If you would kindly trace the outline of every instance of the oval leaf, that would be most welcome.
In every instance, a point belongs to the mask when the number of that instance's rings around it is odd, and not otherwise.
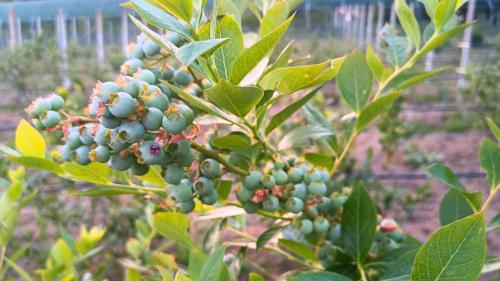
[[[365,106],[372,89],[373,77],[368,65],[365,56],[358,51],[354,51],[344,62],[337,77],[337,85],[342,97],[352,109],[354,111],[359,113]]]
[[[17,150],[26,156],[29,156],[41,158],[45,158],[45,151],[46,145],[45,141],[40,133],[27,122],[26,120],[22,119],[19,124],[16,130],[15,141]]]
[[[232,84],[222,79],[216,86],[205,90],[206,95],[209,100],[220,108],[224,109],[241,118],[245,117],[258,103],[263,96],[263,90],[256,87],[240,87]]]

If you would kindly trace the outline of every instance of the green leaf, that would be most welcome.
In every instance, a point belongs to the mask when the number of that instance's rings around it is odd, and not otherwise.
[[[215,38],[219,39],[222,38],[227,38],[230,40],[214,52],[213,56],[215,59],[215,64],[218,74],[222,79],[229,80],[229,74],[235,61],[244,50],[244,45],[243,34],[238,24],[232,16],[225,16],[217,20],[215,32]],[[208,23],[202,27],[199,33],[201,38],[206,40],[210,38],[210,24]]]
[[[242,53],[236,60],[231,70],[230,75],[230,81],[235,84],[239,84],[259,63],[260,61],[270,53],[279,42],[285,33],[294,17],[295,16],[291,16],[288,20],[283,23],[271,32]]]
[[[188,233],[189,219],[185,214],[170,212],[163,212],[161,213],[157,213],[153,215],[153,227],[163,236],[175,242],[181,246],[188,249],[197,248],[191,240]]]
[[[165,81],[161,81],[166,85],[183,100],[195,107],[207,113],[214,115],[223,119],[233,124],[237,123],[239,121],[234,118],[221,110],[215,106],[202,99],[190,94],[179,88]]]
[[[230,180],[218,180],[217,183],[216,189],[219,196],[222,200],[227,200],[231,192],[232,186],[232,181]]]
[[[314,165],[314,166],[323,167],[329,170],[331,170],[334,164],[334,159],[331,157],[327,155],[318,153],[306,153],[304,156],[305,160],[310,163]]]
[[[99,163],[95,162],[88,165],[80,165],[74,162],[69,162],[62,165],[62,167],[65,171],[72,179],[89,182],[91,183],[102,184],[110,183],[109,174],[110,176],[110,169],[108,165],[103,163]]]
[[[177,50],[177,47],[168,41],[163,37],[159,34],[152,30],[147,26],[137,19],[131,15],[129,15],[129,16],[134,24],[136,25],[138,29],[142,32],[150,39],[163,49],[170,53],[170,54],[174,55],[176,50]]]
[[[15,137],[16,146],[17,150],[23,154],[24,156],[28,156],[41,158],[45,158],[45,151],[46,145],[45,141],[40,133],[27,122],[26,120],[22,119],[17,127]]]
[[[471,207],[466,199],[462,195],[460,192],[454,189],[450,189],[446,194],[440,203],[439,216],[440,221],[441,225],[446,225],[463,218],[473,214],[475,212]]]
[[[436,163],[434,164],[433,164],[427,168],[427,172],[433,177],[437,179],[441,182],[449,186],[450,187],[462,190],[465,190],[465,188],[456,175],[446,166],[440,163]]]
[[[449,71],[449,67],[442,67],[431,71],[425,72],[406,73],[398,75],[391,81],[387,85],[384,89],[383,93],[389,93],[398,90],[402,90],[426,80],[433,77],[440,75],[445,72]]]
[[[160,187],[162,187],[166,185],[166,181],[165,180],[161,175],[160,167],[158,166],[150,166],[149,172],[144,175],[140,176],[134,176],[144,182],[146,182],[154,185]]]
[[[250,138],[243,133],[239,132],[231,132],[231,133],[225,136],[216,137],[211,139],[210,141],[210,145],[216,148],[221,149],[227,149],[231,150],[238,149],[246,149],[250,147],[251,146],[251,142]]]
[[[283,227],[277,226],[273,226],[262,233],[258,238],[256,242],[256,250],[260,250],[277,234],[281,232],[282,228]]]
[[[309,88],[333,79],[338,72],[345,59],[344,57],[324,62],[319,64],[311,65],[285,67],[277,68],[271,71],[264,76],[259,83],[260,86],[266,90],[275,90],[275,89],[284,94],[289,94],[299,90]]]
[[[375,77],[378,81],[382,81],[384,71],[385,67],[377,53],[373,49],[372,45],[368,45],[366,57],[367,57],[367,63],[371,71]]]
[[[288,132],[281,140],[278,144],[278,150],[284,150],[288,148],[295,147],[299,147],[305,145],[307,141],[310,141],[334,135],[332,131],[326,128],[318,126],[309,126],[305,127],[297,127]]]
[[[460,34],[467,28],[475,23],[476,22],[468,22],[470,23],[465,23],[457,26],[446,31],[431,37],[431,38],[420,51],[416,57],[416,60],[423,58],[426,54],[435,49],[439,47],[447,42],[453,37],[456,35]]]
[[[422,3],[424,6],[427,14],[431,19],[434,17],[436,8],[439,2],[439,0],[417,0],[417,1]]]
[[[177,33],[186,40],[190,40],[192,37],[189,30],[188,26],[184,23],[179,21],[175,18],[148,2],[151,1],[140,0],[132,0],[133,9],[146,21],[152,25],[158,28],[167,30],[172,31]]]
[[[158,0],[147,0],[152,4],[162,9],[167,12],[172,14],[183,20],[187,23],[190,23],[193,12],[193,0],[170,0],[166,1]]]
[[[500,183],[500,147],[496,145],[488,139],[484,139],[480,146],[479,151],[479,158],[481,167],[486,173],[489,186],[493,189]]]
[[[313,281],[311,280],[318,281],[350,281],[352,280],[344,276],[333,272],[329,272],[325,271],[326,272],[303,272],[293,276],[290,280],[291,281]]]
[[[262,89],[255,87],[240,87],[232,84],[222,79],[218,84],[211,88],[205,90],[206,95],[209,100],[220,108],[224,109],[241,118],[245,117],[258,103],[264,95]]]
[[[276,128],[278,127],[303,106],[318,92],[321,87],[317,87],[304,96],[300,99],[294,102],[286,107],[281,111],[272,117],[268,125],[265,130],[265,134],[268,135]]]
[[[90,189],[83,191],[70,192],[71,195],[76,196],[100,197],[112,196],[131,195],[144,195],[144,192],[137,190],[125,188],[115,187],[106,187],[98,186],[100,187]]]
[[[16,227],[19,216],[22,206],[21,201],[22,195],[26,187],[24,180],[24,175],[18,178],[14,178],[12,183],[7,190],[0,194],[0,248],[6,247]],[[24,169],[21,168],[17,171],[23,173]]]
[[[289,7],[287,1],[275,1],[269,8],[266,12],[261,21],[259,31],[259,37],[261,38],[268,34],[272,31],[287,19],[289,12]]]
[[[377,225],[377,217],[376,208],[368,193],[362,183],[355,185],[350,196],[343,207],[342,218],[342,238],[344,245],[345,252],[355,259],[358,263],[362,263],[367,256],[374,239]]]
[[[484,261],[486,253],[486,245],[484,215],[483,213],[478,213],[442,227],[432,234],[418,252],[412,269],[411,278],[412,281],[421,281],[442,280],[451,279],[465,281],[474,281],[478,280]]]
[[[404,280],[409,280],[412,267],[415,256],[420,247],[420,243],[411,244],[407,241],[412,239],[405,236],[405,241],[399,245],[399,248],[391,250],[385,252],[380,256],[380,260],[374,263],[380,266],[380,271],[382,276],[381,280],[391,280],[397,278],[406,278]]]
[[[24,156],[17,157],[13,156],[11,156],[7,158],[11,161],[24,166],[24,167],[32,169],[48,171],[53,173],[56,174],[63,174],[64,172],[62,168],[56,163],[53,161],[46,159],[36,157]]]
[[[189,254],[189,258],[188,269],[189,275],[192,279],[196,281],[200,279],[201,273],[203,266],[207,259],[208,258],[206,254],[197,250],[191,250]]]
[[[275,60],[266,70],[263,75],[264,78],[267,73],[277,68],[284,67],[288,65],[290,58],[293,53],[295,49],[294,44],[293,46],[293,41],[291,41],[285,46],[281,52],[277,57]]]
[[[438,4],[433,18],[434,22],[435,30],[439,32],[442,28],[454,14],[457,1],[458,0],[441,0]]]
[[[385,95],[378,98],[373,102],[369,104],[366,108],[362,110],[359,116],[356,121],[355,126],[355,131],[358,133],[368,126],[376,117],[383,113],[387,112],[392,106],[395,101],[400,97],[400,93],[396,92],[394,93]]]
[[[500,129],[494,122],[491,118],[487,117],[486,116],[486,120],[489,127],[492,133],[495,137],[500,144]]]
[[[393,66],[399,66],[403,64],[407,59],[412,49],[411,43],[407,37],[397,36],[395,28],[387,24],[386,24],[380,32],[382,35],[384,42],[382,49]]]
[[[248,277],[248,281],[265,281],[265,279],[260,275],[254,272],[250,272]]]
[[[350,106],[355,112],[359,113],[365,106],[372,89],[373,79],[372,73],[371,73],[365,57],[358,51],[354,51],[343,63],[337,78],[337,85],[342,97]]]
[[[5,256],[5,261],[7,265],[13,269],[24,281],[33,281],[33,279],[27,271],[26,271],[20,266],[13,261],[6,257]]]
[[[397,16],[402,27],[406,34],[410,37],[414,44],[417,48],[420,46],[421,40],[420,28],[411,8],[407,5],[406,0],[395,0],[395,8]]]
[[[226,218],[231,217],[242,215],[246,214],[245,213],[244,209],[234,206],[227,206],[223,207],[217,208],[211,210],[203,215],[195,219],[198,221],[202,221],[209,220]]]
[[[283,239],[279,239],[278,243],[279,247],[280,247],[298,256],[305,258],[306,260],[317,261],[317,258],[315,253],[308,247],[304,244],[299,242],[296,242],[291,240]]]
[[[218,39],[201,41],[191,42],[185,44],[176,51],[176,58],[182,63],[187,66],[191,65],[197,58],[203,55],[207,56],[208,55],[212,54],[219,48],[223,45],[230,39],[224,38],[222,39]]]
[[[487,227],[487,231],[489,231],[493,230],[500,229],[500,213],[498,213],[488,222]]]
[[[209,281],[218,280],[222,270],[224,266],[223,255],[224,257],[224,247],[218,246],[209,256],[202,268],[199,281]]]

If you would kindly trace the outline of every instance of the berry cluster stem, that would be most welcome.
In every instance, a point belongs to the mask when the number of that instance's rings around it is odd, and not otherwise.
[[[480,211],[485,211],[488,207],[493,201],[497,193],[500,189],[500,184],[497,184],[496,186],[492,188],[489,195],[483,205]]]
[[[193,142],[192,144],[191,142],[191,147],[196,150],[217,161],[226,167],[229,172],[236,174],[240,176],[245,176],[249,173],[240,168],[235,166],[230,163],[216,152],[209,149],[208,149],[202,145]]]

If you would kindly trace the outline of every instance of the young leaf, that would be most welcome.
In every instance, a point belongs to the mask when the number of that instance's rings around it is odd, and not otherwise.
[[[396,77],[389,83],[387,85],[384,89],[383,93],[389,93],[393,91],[405,89],[433,77],[440,75],[450,69],[447,67],[442,67],[431,71],[426,72],[422,72],[408,73],[401,74]]]
[[[439,32],[441,29],[448,21],[454,14],[457,1],[458,0],[440,0],[436,8],[435,14],[433,18],[434,22],[435,30]]]
[[[69,176],[70,177],[76,180],[84,181],[92,183],[101,184],[105,184],[110,183],[109,174],[110,176],[110,169],[108,165],[103,163],[99,163],[95,162],[88,165],[83,166],[73,162],[63,163],[62,167]]]
[[[314,165],[319,167],[323,167],[329,170],[331,170],[334,164],[333,158],[323,154],[317,153],[305,153],[304,156],[305,160],[310,163]]]
[[[137,19],[131,15],[129,15],[129,16],[134,24],[136,25],[138,29],[142,32],[150,39],[163,49],[170,53],[170,54],[174,54],[177,49],[175,45],[170,42],[166,40],[160,35],[152,30],[147,26]]]
[[[230,81],[234,84],[239,84],[245,77],[248,74],[258,65],[260,61],[270,53],[279,42],[285,33],[288,28],[294,17],[292,15],[289,19],[280,25],[271,32],[242,53],[236,60],[231,70],[230,75]]]
[[[444,32],[438,34],[432,37],[431,38],[420,51],[417,56],[415,60],[422,58],[428,53],[434,49],[438,48],[439,47],[449,41],[449,39],[455,36],[456,35],[460,34],[467,28],[475,23],[476,22],[468,22],[470,23],[465,23],[452,28],[451,29]]]
[[[365,106],[372,89],[373,77],[365,58],[359,51],[354,51],[344,62],[338,74],[337,81],[337,85],[343,99],[349,104],[353,111],[359,113]]]
[[[343,207],[341,227],[342,229],[342,238],[344,245],[345,252],[355,259],[358,263],[362,263],[367,256],[375,237],[377,222],[377,217],[376,208],[368,193],[362,183],[355,185],[350,196]]]
[[[249,274],[248,281],[265,281],[265,279],[260,275],[256,273],[252,272],[250,273]]]
[[[411,280],[416,281],[428,281],[452,279],[466,281],[473,281],[478,280],[484,261],[486,253],[486,244],[484,214],[478,213],[442,227],[432,234],[418,252],[414,262],[411,275]]]
[[[153,5],[149,1],[143,0],[132,0],[133,9],[138,13],[140,17],[155,27],[175,32],[185,39],[189,41],[192,37],[189,30],[188,26],[184,23],[178,20],[174,17],[165,12]]]
[[[466,199],[462,195],[460,192],[454,189],[450,189],[446,194],[442,200],[440,204],[439,215],[440,222],[443,226],[473,214],[475,212],[471,207]]]
[[[280,247],[289,251],[298,256],[303,257],[308,260],[314,261],[318,261],[315,253],[308,247],[305,244],[285,239],[279,239],[278,244]]]
[[[384,71],[385,67],[377,53],[373,49],[372,45],[368,45],[366,57],[367,57],[367,63],[370,69],[375,77],[378,81],[382,81]]]
[[[429,17],[429,18],[433,19],[433,16],[434,18],[436,8],[439,2],[439,0],[416,0],[424,5],[426,12]]]
[[[297,127],[288,132],[281,140],[278,144],[278,150],[284,150],[288,148],[294,147],[298,147],[304,145],[308,141],[319,139],[330,136],[335,134],[329,129],[318,126],[309,126],[307,127]]]
[[[459,189],[461,190],[465,190],[465,188],[458,178],[453,172],[453,171],[446,166],[440,163],[436,163],[434,164],[433,164],[427,168],[427,172],[432,176],[439,180],[441,182],[453,188]]]
[[[209,100],[220,108],[224,109],[241,118],[245,117],[258,103],[264,95],[262,89],[255,87],[240,87],[232,84],[222,79],[217,85],[209,89],[205,90],[206,95]]]
[[[491,118],[487,117],[486,116],[486,120],[488,125],[490,129],[490,130],[497,140],[497,142],[499,142],[500,144],[500,129],[494,122]]]
[[[199,281],[208,281],[219,280],[219,277],[224,266],[223,255],[224,257],[224,247],[218,246],[209,256],[202,268]]]
[[[17,157],[13,156],[11,156],[7,158],[11,161],[24,166],[24,167],[32,169],[48,171],[53,173],[56,174],[63,174],[64,172],[62,168],[55,162],[51,160],[36,157],[24,156]]]
[[[276,59],[266,70],[263,75],[264,78],[267,73],[268,73],[277,68],[284,67],[288,65],[290,58],[293,53],[295,49],[294,45],[293,44],[293,40],[286,45]]]
[[[484,139],[479,149],[479,157],[481,168],[486,172],[487,176],[488,183],[492,189],[496,187],[500,182],[500,147],[496,145],[488,139]]]
[[[273,226],[262,233],[258,238],[256,242],[256,250],[259,250],[263,248],[267,243],[269,241],[277,234],[281,232],[282,228],[283,227],[277,226]]]
[[[489,231],[493,230],[500,229],[500,213],[498,213],[488,222],[487,227],[487,229],[485,230]]]
[[[384,42],[382,49],[386,55],[391,64],[396,67],[402,65],[407,59],[412,49],[411,44],[407,37],[397,36],[396,31],[393,27],[389,25],[385,25],[381,32]]]
[[[230,16],[234,18],[239,26],[241,26],[241,18],[242,14],[233,0],[219,0],[218,3],[217,15],[220,16]]]
[[[15,138],[16,146],[17,150],[25,156],[29,156],[41,158],[45,158],[45,154],[46,144],[44,139],[41,134],[26,121],[27,120],[22,119],[18,125],[16,131]]]
[[[167,1],[155,0],[148,0],[149,2],[165,11],[174,15],[185,21],[186,23],[190,23],[193,12],[193,0],[171,0]]]
[[[189,218],[185,214],[169,212],[161,212],[153,215],[153,227],[163,236],[175,242],[181,246],[188,249],[197,248],[191,240],[188,234]]]
[[[286,20],[288,16],[289,12],[289,7],[287,1],[275,1],[269,8],[266,12],[261,21],[259,31],[259,37],[261,38],[268,34]]]
[[[290,280],[291,281],[313,281],[311,280],[318,281],[352,281],[349,278],[339,274],[332,272],[324,271],[326,272],[303,272],[293,276]]]
[[[411,8],[407,5],[406,0],[395,0],[395,8],[397,16],[402,27],[406,34],[410,37],[417,49],[419,48],[421,40],[420,28]]]
[[[223,45],[228,42],[228,38],[222,38],[224,39],[219,39],[200,41],[193,42],[184,44],[183,46],[176,50],[176,58],[182,63],[187,66],[191,65],[198,57],[204,55],[206,56],[211,54]]]
[[[265,134],[268,135],[276,128],[279,126],[297,111],[303,106],[318,92],[321,87],[318,87],[310,92],[300,99],[289,105],[281,111],[272,117],[270,122],[265,131]]]
[[[201,276],[201,271],[207,259],[208,258],[206,254],[200,251],[196,250],[192,250],[189,254],[188,271],[190,277],[194,280],[199,280]]]
[[[238,57],[244,50],[244,45],[243,34],[238,24],[232,16],[225,16],[217,20],[215,32],[215,38],[229,38],[228,42],[214,52],[213,56],[215,59],[215,64],[218,74],[222,79],[229,80],[229,75],[234,63]],[[202,27],[199,32],[201,38],[206,40],[210,38],[210,24],[208,23]]]
[[[392,105],[400,96],[400,92],[396,92],[382,96],[371,103],[364,109],[361,112],[355,124],[355,131],[359,133],[365,128],[378,116],[383,113],[388,111],[392,106]]]

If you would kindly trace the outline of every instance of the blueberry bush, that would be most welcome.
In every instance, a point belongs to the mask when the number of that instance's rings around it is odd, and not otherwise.
[[[125,280],[265,280],[257,272],[241,272],[241,260],[247,258],[247,250],[268,251],[284,256],[295,267],[281,276],[280,280],[472,280],[477,280],[482,272],[492,271],[499,258],[486,256],[486,231],[496,230],[500,224],[498,215],[487,224],[484,215],[500,188],[500,149],[497,142],[485,139],[480,147],[479,158],[491,190],[484,201],[482,192],[469,192],[449,168],[441,164],[429,166],[429,174],[450,187],[440,207],[439,217],[442,225],[422,244],[399,227],[394,219],[381,217],[369,193],[370,187],[357,182],[342,186],[341,168],[358,136],[378,116],[387,113],[408,87],[443,73],[446,68],[422,73],[415,66],[427,53],[444,44],[473,23],[460,23],[455,13],[466,1],[457,0],[422,0],[430,21],[423,30],[405,0],[395,0],[395,6],[401,29],[387,25],[380,33],[384,40],[382,57],[369,45],[365,54],[355,50],[350,54],[314,65],[300,65],[293,61],[293,41],[281,47],[283,38],[295,15],[294,10],[301,1],[265,1],[213,0],[208,8],[205,0],[183,0],[169,1],[133,0],[124,4],[142,18],[130,17],[143,33],[129,49],[128,57],[121,67],[121,74],[113,81],[98,82],[83,114],[70,114],[65,109],[65,100],[55,93],[36,99],[27,110],[33,125],[23,120],[17,128],[15,149],[2,145],[1,150],[9,160],[26,168],[48,171],[59,177],[80,183],[81,188],[73,191],[74,196],[135,196],[144,200],[144,219],[135,221],[136,235],[127,241],[126,250],[130,257],[120,262],[126,267]],[[101,280],[96,273],[78,271],[80,263],[98,248],[104,229],[82,229],[79,239],[66,235],[56,242],[48,258],[46,268],[37,272],[41,280]],[[24,201],[18,176],[12,176],[12,188],[3,194],[0,215],[3,230],[0,245],[5,249]],[[323,85],[333,79],[350,113],[332,123],[309,102],[320,92]],[[255,237],[241,229],[246,214],[253,214],[273,222],[260,236]],[[241,19],[247,8],[259,21],[258,37],[254,40],[242,32]],[[211,221],[211,226],[200,242],[189,235],[190,228],[203,221]],[[64,136],[52,150],[39,132],[62,131]],[[29,274],[4,254],[2,260],[25,280],[32,280]],[[490,120],[491,133],[500,141],[500,129]],[[291,118],[298,110],[307,118],[297,123]],[[175,259],[180,254],[189,256],[181,263]]]

